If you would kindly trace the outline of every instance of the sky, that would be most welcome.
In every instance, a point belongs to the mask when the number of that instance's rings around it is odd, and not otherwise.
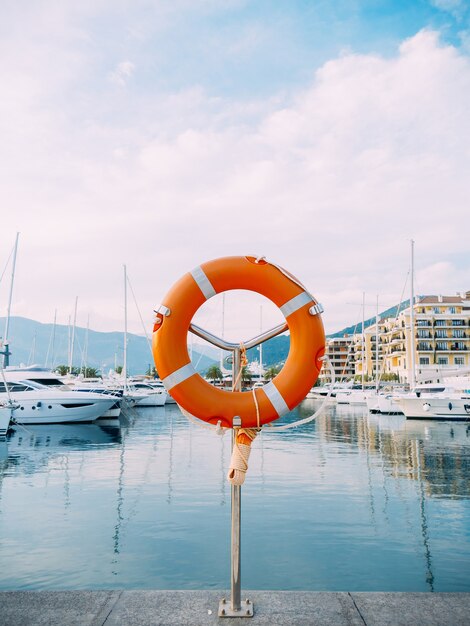
[[[328,334],[360,320],[363,292],[366,296],[366,318],[375,314],[376,299],[383,310],[409,295],[410,239],[415,240],[415,291],[420,294],[452,294],[470,290],[470,3],[462,0],[318,0],[119,0],[33,0],[27,3],[3,0],[0,27],[0,176],[2,239],[0,250],[0,315],[5,315],[10,285],[11,255],[17,231],[20,235],[11,313],[46,322],[68,323],[78,296],[77,324],[104,331],[121,330],[124,316],[123,264],[130,280],[128,314],[130,331],[141,333],[152,328],[153,312],[178,277],[205,261],[227,255],[261,255],[295,274],[324,306],[324,327]],[[227,294],[223,317],[221,295],[204,305],[195,322],[231,339],[244,340],[282,320],[274,305],[257,295]]]

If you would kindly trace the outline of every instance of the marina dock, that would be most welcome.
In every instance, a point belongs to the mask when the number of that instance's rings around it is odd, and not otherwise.
[[[27,591],[0,592],[0,620],[3,626],[201,626],[213,624],[244,623],[271,626],[464,626],[470,625],[470,593],[421,593],[266,591],[249,591],[244,593],[254,604],[254,616],[240,623],[240,618],[218,618],[218,604],[224,593],[220,591],[128,591]]]

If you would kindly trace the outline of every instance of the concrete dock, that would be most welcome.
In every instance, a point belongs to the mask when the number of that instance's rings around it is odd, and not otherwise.
[[[254,617],[246,618],[218,618],[218,603],[223,596],[230,598],[229,593],[214,591],[35,591],[0,592],[0,625],[6,626],[202,626],[215,624],[226,625],[231,623],[273,626],[277,625],[288,626],[470,626],[470,593],[303,592],[255,591],[244,592],[242,598],[248,597],[254,604]]]

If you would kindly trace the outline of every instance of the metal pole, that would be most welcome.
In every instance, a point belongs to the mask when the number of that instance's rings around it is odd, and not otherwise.
[[[241,601],[241,560],[240,556],[241,544],[241,486],[231,484],[231,599],[229,607],[224,597],[219,604],[219,617],[253,617],[253,603],[248,599]],[[232,376],[232,391],[241,391],[242,385],[242,376],[239,374],[241,366],[241,352],[240,347],[236,347],[233,351]],[[235,415],[233,419],[232,440],[232,450],[235,443],[238,429],[241,427],[241,418]]]
[[[241,486],[232,484],[231,487],[231,586],[231,607],[232,611],[240,611],[241,605],[241,588],[240,573],[241,569],[240,558],[240,540],[241,518]],[[240,349],[238,347],[233,353],[232,376],[232,385],[233,391],[241,391],[241,375],[239,376],[241,357]],[[238,429],[241,425],[241,419],[237,416],[233,418],[232,441],[232,450],[234,445]]]

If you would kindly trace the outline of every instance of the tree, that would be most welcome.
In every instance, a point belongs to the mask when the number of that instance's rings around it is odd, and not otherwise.
[[[65,365],[60,365],[58,366],[57,366],[55,372],[60,376],[66,376],[69,372],[69,367]]]
[[[115,368],[115,372],[118,374],[122,374],[123,370],[123,366],[120,365]]]
[[[159,377],[156,369],[155,366],[153,366],[149,365],[147,369],[146,374],[147,376],[151,376],[155,378]]]
[[[272,380],[280,371],[280,367],[278,366],[271,366],[265,370],[264,377],[265,380]]]
[[[206,371],[205,376],[206,379],[211,381],[213,382],[216,380],[222,380],[223,376],[223,375],[219,366],[214,364],[209,367]]]
[[[80,373],[86,378],[96,378],[101,377],[100,371],[98,369],[91,367],[83,367],[80,369]]]
[[[250,385],[252,380],[252,374],[250,370],[249,371],[248,366],[244,366],[242,369],[241,377],[243,386],[244,385]]]

